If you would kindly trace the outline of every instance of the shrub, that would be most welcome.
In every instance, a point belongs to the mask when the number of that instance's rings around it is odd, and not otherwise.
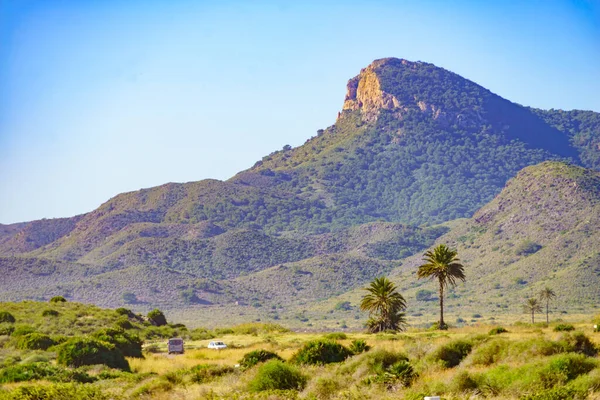
[[[359,354],[367,351],[370,350],[370,346],[363,340],[357,339],[351,342],[350,347],[350,351],[354,354]]]
[[[378,375],[385,373],[391,366],[402,361],[408,361],[408,357],[402,353],[393,352],[381,349],[377,349],[365,354],[360,362],[362,365],[366,366],[366,372]]]
[[[493,339],[474,348],[465,361],[472,365],[481,365],[488,366],[496,363],[501,359],[506,356],[510,343],[508,341],[501,339]]]
[[[416,377],[417,375],[412,366],[407,360],[402,360],[390,366],[383,376],[383,381],[387,383],[400,382],[404,386],[409,386]]]
[[[452,380],[450,385],[452,392],[459,393],[466,392],[475,390],[479,387],[476,381],[471,375],[468,371],[463,370],[457,373]]]
[[[190,332],[190,336],[192,340],[206,340],[211,339],[216,337],[215,334],[214,334],[205,328],[195,328]]]
[[[37,362],[35,363],[19,364],[0,369],[0,383],[5,383],[20,382],[44,379],[54,382],[70,382],[89,383],[96,380],[83,371],[75,369],[74,370],[61,368],[44,362]]]
[[[597,355],[598,351],[596,347],[592,341],[582,332],[565,333],[559,339],[559,343],[564,347],[564,351],[570,352],[574,352],[582,354],[593,357]]]
[[[419,301],[424,301],[424,302],[428,301],[433,300],[433,298],[434,292],[429,290],[422,289],[416,292],[416,300]]]
[[[432,325],[428,328],[431,330],[448,330],[449,328],[449,327],[445,322],[441,327],[438,321],[431,324]]]
[[[250,368],[259,363],[261,363],[271,359],[275,359],[283,361],[276,353],[264,350],[256,350],[245,354],[239,363],[242,369],[246,369]]]
[[[19,337],[15,346],[19,349],[40,350],[45,350],[52,346],[53,346],[57,343],[49,336],[44,334],[38,333],[31,333]]]
[[[574,326],[570,324],[558,324],[552,329],[556,332],[566,331],[564,332],[566,332],[575,330]]]
[[[42,316],[47,317],[45,316],[49,316],[54,317],[59,315],[60,314],[58,311],[50,309],[47,309],[42,312]]]
[[[17,326],[16,326],[12,334],[14,337],[26,335],[32,333],[36,332],[35,328],[29,325],[19,325]]]
[[[14,332],[15,328],[12,324],[4,323],[5,324],[0,324],[0,336],[10,336]]]
[[[15,318],[10,312],[4,311],[0,311],[0,323],[14,323],[16,322]]]
[[[167,321],[165,315],[159,309],[155,309],[151,311],[150,311],[147,316],[149,321],[154,325],[157,326],[162,326],[167,325]]]
[[[430,356],[431,359],[436,362],[440,362],[445,368],[451,368],[457,366],[470,352],[472,348],[472,344],[470,341],[462,340],[455,340],[442,345],[435,350]]]
[[[572,387],[564,386],[554,387],[556,388],[547,389],[543,390],[536,393],[522,396],[519,400],[561,400],[566,399],[579,400],[583,400],[588,398],[588,393],[584,390],[578,390]]]
[[[67,301],[63,296],[55,296],[48,300],[52,303],[63,303]]]
[[[115,322],[115,326],[119,328],[127,330],[132,329],[136,328],[135,327],[127,318],[120,318]]]
[[[502,327],[497,327],[490,330],[489,335],[496,335],[509,332],[504,328]]]
[[[515,248],[515,254],[519,256],[523,255],[525,256],[533,254],[540,250],[542,246],[536,243],[529,240],[526,240],[522,242]]]
[[[218,377],[234,372],[234,368],[227,366],[204,364],[194,366],[190,369],[191,381],[195,383],[205,383],[210,381]]]
[[[126,332],[122,329],[112,328],[105,328],[96,332],[91,336],[97,339],[114,345],[121,351],[124,356],[128,357],[143,358],[142,351],[142,340],[136,335]]]
[[[83,338],[75,337],[62,344],[58,352],[57,361],[59,364],[67,366],[78,367],[85,365],[90,365],[103,364],[113,368],[129,371],[129,365],[122,353],[115,345],[91,338]]]
[[[129,309],[121,307],[120,307],[116,309],[115,308],[115,312],[120,315],[129,316],[133,315],[132,311]]]
[[[249,389],[252,391],[277,390],[302,390],[307,382],[307,378],[297,369],[278,360],[271,360],[260,366],[256,376],[249,384]]]
[[[21,386],[8,393],[1,398],[4,400],[66,400],[72,399],[83,400],[108,400],[115,397],[110,394],[106,394],[102,393],[101,389],[92,385],[85,385],[69,383],[59,383],[61,384],[45,385],[45,384]]]
[[[326,339],[335,340],[343,340],[347,339],[347,335],[345,333],[341,332],[334,332],[326,335],[325,336]]]
[[[546,364],[542,371],[542,375],[546,375],[555,376],[556,383],[564,383],[563,380],[568,381],[572,380],[581,375],[589,372],[595,368],[598,364],[596,360],[587,357],[581,354],[563,354],[553,357],[550,361],[546,361]],[[542,379],[548,379],[543,376]]]
[[[340,344],[333,341],[325,340],[317,340],[306,343],[297,353],[296,351],[291,360],[293,363],[302,364],[319,365],[337,362],[341,362],[351,355],[350,350]]]

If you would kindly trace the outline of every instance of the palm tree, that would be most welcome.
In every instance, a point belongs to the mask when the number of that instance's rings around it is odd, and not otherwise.
[[[431,250],[427,251],[424,255],[425,264],[418,267],[417,278],[426,278],[437,279],[439,283],[440,315],[439,329],[447,329],[447,325],[444,323],[443,310],[443,305],[444,291],[449,285],[456,286],[457,280],[465,281],[464,266],[460,263],[455,250],[451,250],[448,246],[441,244]]]
[[[547,287],[546,287],[538,293],[541,300],[546,302],[546,313],[547,325],[549,322],[549,304],[550,300],[556,298],[556,294],[551,288]]]
[[[403,296],[397,292],[396,286],[386,277],[375,278],[371,283],[369,287],[365,288],[369,293],[363,297],[360,306],[361,310],[370,312],[370,317],[367,323],[367,327],[370,332],[378,332],[388,330],[402,330],[406,324],[405,315],[403,312],[406,308],[406,302]]]
[[[523,306],[525,312],[530,313],[531,313],[532,323],[532,324],[536,323],[534,321],[534,316],[535,312],[540,312],[542,311],[542,307],[539,302],[538,299],[534,298],[528,298]]]

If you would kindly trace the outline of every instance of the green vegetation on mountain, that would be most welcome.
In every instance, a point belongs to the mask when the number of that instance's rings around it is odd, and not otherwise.
[[[172,311],[193,309],[203,315],[217,309],[233,319],[292,318],[304,324],[318,323],[308,317],[312,311],[321,315],[333,309],[359,325],[364,317],[357,312],[356,290],[377,277],[391,272],[408,300],[421,290],[433,291],[431,285],[414,280],[415,259],[437,241],[457,247],[463,261],[478,274],[475,284],[451,290],[446,300],[451,313],[469,301],[484,301],[488,310],[512,311],[547,282],[561,282],[571,290],[557,289],[557,308],[567,310],[591,307],[598,277],[593,271],[600,257],[593,235],[584,236],[583,212],[589,213],[589,233],[597,209],[590,204],[596,197],[591,171],[581,169],[581,180],[573,177],[577,168],[543,161],[563,161],[598,170],[600,163],[600,114],[589,111],[536,110],[515,104],[464,78],[431,64],[390,58],[375,61],[348,82],[344,104],[336,122],[296,148],[286,147],[269,155],[227,181],[207,180],[182,184],[172,183],[115,196],[92,212],[74,217],[0,226],[1,300],[46,299],[56,296],[113,307],[127,305],[145,313],[158,306]],[[513,210],[509,221],[496,221],[486,210],[508,195],[512,199],[502,207]],[[557,170],[551,183],[545,171],[534,177],[530,165]],[[419,309],[412,313],[427,316],[434,302],[419,300]],[[511,184],[497,197],[513,177],[517,185],[526,185],[511,195]],[[523,230],[506,230],[519,220]],[[351,302],[345,309],[335,309],[336,303]],[[587,192],[579,203],[568,203]],[[555,221],[564,221],[561,227],[551,226]],[[540,203],[538,215],[531,208]],[[244,310],[229,309],[231,303]]]

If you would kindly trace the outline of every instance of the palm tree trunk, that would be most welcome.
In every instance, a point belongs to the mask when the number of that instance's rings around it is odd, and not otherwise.
[[[443,284],[441,280],[440,281],[439,293],[440,297],[440,316],[439,329],[444,329],[445,325],[444,321],[443,308],[443,294],[444,296],[443,289]]]
[[[549,324],[549,300],[547,300],[546,309],[547,324]]]
[[[534,312],[535,312],[533,308],[532,309],[532,324],[534,324]]]

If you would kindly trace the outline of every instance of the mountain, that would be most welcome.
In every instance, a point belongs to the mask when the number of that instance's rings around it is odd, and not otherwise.
[[[248,304],[252,313],[259,315],[263,306],[299,308],[354,290],[376,276],[400,270],[411,263],[403,258],[424,252],[435,240],[450,240],[471,222],[445,223],[460,218],[468,218],[499,194],[506,183],[525,167],[552,160],[600,170],[600,114],[590,111],[538,110],[515,104],[466,79],[431,64],[390,58],[375,61],[348,82],[344,104],[334,125],[320,131],[296,149],[288,146],[263,158],[252,167],[226,181],[208,180],[180,184],[174,183],[118,195],[88,214],[72,217],[0,226],[0,265],[6,273],[0,288],[0,300],[43,299],[57,294],[110,307],[122,305],[134,293],[138,308],[165,307],[175,310],[229,304]]]
[[[520,314],[525,298],[534,297],[545,287],[551,287],[558,296],[553,303],[554,310],[582,314],[595,312],[600,296],[600,240],[596,234],[600,223],[600,172],[555,162],[546,162],[522,169],[495,199],[476,212],[472,218],[462,221],[453,229],[438,239],[437,243],[445,243],[456,249],[467,268],[467,283],[459,285],[447,301],[451,313],[461,312],[464,318],[471,312],[486,313],[488,317],[501,313]],[[414,280],[414,272],[422,260],[420,254],[403,260],[402,266],[391,273],[397,280],[408,283],[405,287],[407,296],[413,299],[413,306],[422,308],[420,312],[437,312],[437,305],[414,301],[417,290],[436,290],[435,284]]]

